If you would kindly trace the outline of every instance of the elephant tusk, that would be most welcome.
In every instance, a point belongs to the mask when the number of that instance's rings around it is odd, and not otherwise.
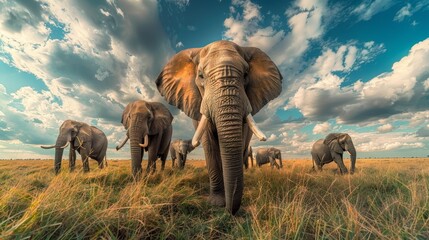
[[[117,152],[119,150],[124,146],[129,139],[128,134],[126,137],[122,142],[123,143],[121,143],[117,146],[116,147]]]
[[[139,146],[143,148],[146,148],[148,145],[149,144],[148,135],[145,135],[144,140],[144,144],[141,144],[140,142]]]
[[[64,148],[68,147],[69,143],[68,141],[64,146],[58,146],[54,145],[48,146],[41,146],[41,148],[45,149],[60,148]]]
[[[41,148],[46,149],[51,149],[57,147],[54,145],[50,145],[52,146],[40,146]]]
[[[249,114],[248,116],[247,114],[246,120],[251,130],[260,141],[266,141],[266,139],[267,139],[265,135],[257,126],[251,114]]]
[[[203,114],[200,120],[199,124],[196,130],[192,140],[192,146],[195,148],[199,146],[200,142],[200,140],[202,136],[207,125],[207,121],[208,121],[207,117],[204,115]]]
[[[67,147],[68,147],[68,146],[70,142],[68,142],[63,146],[59,148],[63,148],[63,149]]]

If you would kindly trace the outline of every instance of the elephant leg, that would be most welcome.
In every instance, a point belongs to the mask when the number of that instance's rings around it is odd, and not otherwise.
[[[148,148],[148,163],[146,171],[147,174],[152,173],[154,173],[156,169],[156,161],[158,157],[158,153],[161,139],[162,138],[162,134],[152,137],[149,141],[150,144]]]
[[[339,168],[340,168],[341,174],[345,174],[349,172],[348,171],[345,165],[344,164],[342,154],[335,153],[334,157],[333,161],[334,160]]]
[[[161,170],[164,170],[165,168],[165,163],[167,158],[168,152],[168,150],[166,153],[161,155],[160,160],[161,158]]]
[[[182,166],[183,164],[182,168],[184,168],[186,163],[187,158],[187,154],[184,154],[182,157],[182,164],[183,162]]]
[[[85,151],[81,151],[81,155],[83,166],[83,170],[84,172],[88,172],[90,171],[89,164],[89,154]]]
[[[70,146],[69,158],[69,162],[70,172],[73,172],[75,168],[76,154],[75,150],[71,147]]]
[[[210,204],[217,206],[225,206],[226,203],[225,200],[224,184],[223,179],[222,164],[220,154],[219,144],[214,134],[214,128],[212,124],[207,124],[209,125],[202,139],[202,143],[204,150],[206,162],[210,183],[210,193],[209,200]]]
[[[271,164],[271,169],[275,168],[274,167],[274,165],[277,169],[281,169],[280,168],[275,159],[276,158],[270,157],[269,156],[270,166]]]
[[[172,155],[172,168],[176,167],[175,166],[175,159]]]
[[[319,156],[315,153],[311,153],[312,155],[313,166],[313,170],[316,170],[316,167],[318,171],[322,171],[322,166],[321,162],[322,162]]]

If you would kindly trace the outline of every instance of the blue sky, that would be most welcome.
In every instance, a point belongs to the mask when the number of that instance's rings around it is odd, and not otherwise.
[[[282,93],[255,116],[255,120],[269,138],[267,142],[262,143],[252,140],[252,146],[274,146],[281,149],[285,158],[308,158],[312,143],[330,132],[348,132],[353,138],[359,157],[391,157],[428,156],[429,149],[429,1],[395,1],[391,0],[343,1],[318,1],[314,0],[282,1],[217,0],[203,1],[190,0],[138,1],[51,1],[19,0],[15,1],[0,1],[0,124],[0,158],[53,158],[53,151],[40,149],[40,144],[54,144],[60,123],[69,118],[94,124],[105,132],[109,141],[108,158],[129,158],[128,147],[117,153],[114,148],[126,134],[119,120],[124,106],[131,101],[139,99],[165,102],[156,90],[154,80],[168,59],[177,52],[186,48],[201,47],[216,40],[227,39],[243,46],[255,46],[265,51],[279,67],[284,77]],[[192,138],[193,128],[188,117],[173,106],[168,106],[175,118],[173,138]],[[202,149],[198,149],[189,157],[202,158]]]

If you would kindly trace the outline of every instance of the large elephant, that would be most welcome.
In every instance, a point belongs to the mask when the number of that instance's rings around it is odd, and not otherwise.
[[[178,139],[173,141],[172,140],[170,147],[170,153],[172,161],[172,167],[175,167],[175,161],[177,158],[178,162],[178,168],[183,169],[185,165],[187,157],[188,156],[186,155],[196,148],[192,145],[192,141],[191,139],[187,140]]]
[[[331,163],[329,162],[335,161],[339,168],[342,174],[344,174],[348,172],[343,162],[343,152],[348,151],[351,156],[351,162],[350,173],[353,174],[355,170],[356,156],[356,150],[353,143],[351,138],[348,134],[344,133],[331,133],[324,139],[320,139],[316,141],[313,145],[311,152],[313,162],[317,167],[318,170],[321,170],[324,164]]]
[[[93,126],[90,126],[85,123],[72,120],[66,120],[60,127],[58,136],[55,145],[49,146],[41,146],[42,148],[47,149],[55,148],[55,161],[54,165],[55,173],[58,174],[61,168],[61,162],[63,154],[63,150],[70,144],[69,159],[70,172],[74,170],[75,166],[76,155],[75,150],[80,154],[82,159],[84,172],[90,171],[88,159],[91,158],[97,161],[100,168],[103,168],[105,163],[107,165],[106,158],[105,160],[108,142],[104,133],[99,129]]]
[[[161,169],[163,170],[165,166],[165,161],[167,157],[172,134],[172,123],[173,117],[167,108],[163,104],[156,102],[148,102],[141,100],[137,100],[127,105],[123,112],[121,122],[126,130],[127,130],[126,137],[116,148],[118,150],[123,147],[126,142],[130,139],[130,145],[132,168],[132,173],[134,177],[140,176],[142,171],[142,159],[145,151],[148,151],[148,163],[146,171],[147,173],[156,171],[156,159],[161,158],[162,164]]]
[[[243,160],[244,161],[244,165],[245,169],[248,169],[249,165],[249,159],[250,157],[250,162],[252,167],[254,166],[253,163],[253,153],[252,148],[250,145],[247,149],[247,152],[245,152]]]
[[[272,147],[270,148],[261,148],[257,149],[255,159],[256,157],[256,163],[258,167],[261,167],[263,164],[270,163],[271,168],[274,168],[274,166],[278,169],[282,168],[283,167],[282,162],[281,151],[276,148]],[[280,164],[277,164],[276,160],[278,160]]]
[[[156,81],[159,92],[171,104],[176,106],[192,118],[196,129],[193,139],[193,145],[198,146],[202,141],[210,180],[210,191],[209,202],[214,205],[223,206],[234,215],[241,205],[243,190],[243,158],[253,132],[262,142],[266,139],[265,135],[260,131],[252,117],[256,113],[271,100],[275,98],[280,94],[282,87],[282,77],[277,67],[267,55],[258,48],[250,47],[241,47],[232,42],[223,40],[209,44],[205,47],[188,49],[182,51],[173,56],[163,69]]]

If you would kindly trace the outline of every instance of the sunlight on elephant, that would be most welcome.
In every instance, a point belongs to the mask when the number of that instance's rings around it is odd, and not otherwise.
[[[148,164],[146,169],[146,173],[153,172],[156,170],[156,160],[160,157],[162,162],[161,169],[164,169],[172,134],[172,123],[173,117],[167,108],[163,104],[156,102],[148,102],[141,100],[139,100],[128,104],[123,112],[121,122],[126,130],[126,137],[115,149],[120,150],[130,138],[130,149],[131,155],[132,173],[134,177],[140,176],[142,171],[142,160],[144,155],[144,151],[148,151]]]
[[[83,164],[83,170],[88,173],[89,169],[89,158],[96,160],[98,162],[99,168],[103,168],[105,163],[107,167],[106,157],[106,153],[108,142],[105,134],[99,129],[93,126],[90,126],[85,123],[72,120],[66,120],[60,127],[58,136],[55,145],[49,146],[41,146],[41,148],[48,149],[55,148],[55,152],[54,169],[56,174],[58,174],[61,168],[61,162],[63,154],[63,150],[70,144],[69,159],[70,172],[75,169],[75,164],[76,156],[75,149],[81,155]]]
[[[175,165],[175,161],[177,158],[178,162],[178,167],[179,169],[183,169],[185,165],[187,157],[187,154],[191,152],[195,148],[192,144],[192,140],[191,139],[187,140],[178,139],[173,141],[172,140],[170,147],[170,153],[172,161],[172,166],[174,169]]]
[[[351,156],[351,162],[350,173],[353,174],[355,170],[356,156],[356,150],[353,143],[351,138],[348,134],[344,133],[331,133],[324,139],[320,139],[316,141],[313,145],[311,152],[313,163],[313,168],[317,167],[318,170],[322,170],[323,165],[327,164],[333,161],[338,165],[342,174],[348,173],[348,171],[344,164],[343,159],[343,152],[348,151]]]
[[[223,40],[209,44],[204,47],[184,50],[173,56],[163,69],[156,81],[159,92],[171,104],[176,106],[194,120],[195,133],[192,144],[197,147],[201,142],[204,148],[206,163],[209,172],[210,188],[209,202],[214,205],[225,206],[228,211],[235,214],[240,207],[243,193],[243,158],[253,133],[262,141],[266,140],[265,136],[256,125],[253,116],[271,100],[275,98],[280,94],[282,87],[282,77],[277,67],[267,55],[258,48],[250,47],[242,47],[232,42]]]
[[[256,160],[256,164],[259,168],[260,167],[264,164],[269,163],[273,170],[274,166],[278,169],[282,168],[283,167],[282,160],[281,151],[276,148],[272,147],[270,148],[260,148],[256,150],[256,157],[255,155]],[[279,164],[275,161],[278,160]]]

